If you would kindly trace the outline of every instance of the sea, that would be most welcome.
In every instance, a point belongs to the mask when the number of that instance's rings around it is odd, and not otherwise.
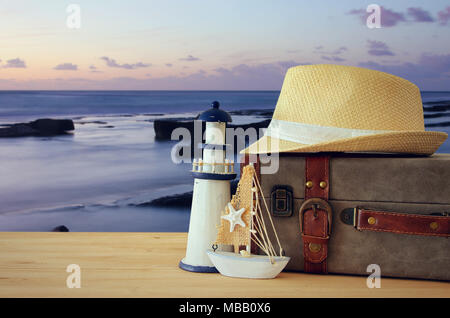
[[[158,207],[140,204],[162,197],[192,191],[193,184],[189,164],[177,164],[171,161],[171,151],[177,141],[156,141],[153,125],[154,120],[167,118],[190,119],[209,108],[212,101],[220,101],[222,110],[236,111],[232,123],[250,123],[262,120],[257,111],[274,109],[280,91],[0,91],[0,125],[29,121],[41,118],[71,118],[76,125],[73,134],[50,137],[0,138],[0,231],[51,231],[55,226],[64,225],[71,231],[108,232],[183,232],[188,231],[190,208]],[[450,133],[450,92],[422,92],[426,129]],[[437,152],[450,153],[450,141],[446,140]]]

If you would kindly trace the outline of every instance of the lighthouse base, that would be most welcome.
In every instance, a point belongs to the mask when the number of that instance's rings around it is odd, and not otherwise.
[[[204,273],[218,273],[218,270],[213,266],[196,266],[187,264],[182,261],[184,261],[184,257],[179,263],[179,268],[180,268],[186,271]]]

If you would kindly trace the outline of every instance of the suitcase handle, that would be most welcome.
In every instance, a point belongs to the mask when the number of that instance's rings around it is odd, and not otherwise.
[[[383,211],[377,211],[373,209],[368,209],[356,207],[345,209],[341,212],[341,220],[345,223],[353,226],[360,231],[368,231],[389,232],[393,233],[417,235],[431,236],[450,237],[450,217],[447,212],[439,215],[425,215],[411,214]]]

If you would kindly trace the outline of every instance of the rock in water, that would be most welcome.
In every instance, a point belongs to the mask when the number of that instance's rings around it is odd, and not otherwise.
[[[64,225],[60,225],[52,229],[52,232],[69,232],[69,229]]]
[[[186,193],[167,196],[155,199],[149,202],[145,202],[137,204],[134,206],[141,207],[153,206],[160,207],[188,207],[191,205],[192,199],[192,192],[186,192]]]
[[[27,123],[19,123],[8,125],[6,125],[6,128],[0,128],[0,137],[14,137],[37,136],[45,136],[60,135],[65,134],[69,131],[73,131],[75,129],[72,119],[49,119],[40,119]]]
[[[41,135],[55,135],[64,134],[65,132],[75,130],[74,125],[72,120],[68,119],[39,119],[28,123],[32,128],[38,130]]]
[[[163,119],[160,120],[155,120],[154,122],[155,140],[162,141],[171,140],[171,136],[173,131],[177,128],[187,128],[193,137],[194,125],[194,121],[192,120],[187,121],[185,120]],[[206,126],[202,122],[202,127],[203,133]]]
[[[163,120],[154,120],[155,140],[158,141],[167,141],[171,140],[171,136],[173,131],[178,128],[184,128],[188,130],[190,134],[190,144],[191,148],[190,154],[191,158],[195,158],[200,146],[201,140],[195,139],[196,135],[194,133],[194,121]],[[251,128],[255,129],[258,134],[261,128],[267,128],[271,120],[267,119],[259,122],[237,125],[227,125],[227,128],[237,129],[241,128],[244,132]],[[237,154],[238,150],[237,145],[242,143],[248,144],[250,140],[249,134],[242,136],[234,135],[234,141],[228,140],[228,143],[235,145],[232,153]],[[202,121],[202,131],[201,136],[204,136],[206,124]],[[178,155],[183,156],[184,152],[179,152]],[[179,140],[185,137],[182,134]],[[179,151],[184,151],[182,147]],[[188,142],[188,140],[183,140],[184,142]],[[244,138],[243,142],[240,138]]]
[[[35,136],[39,134],[39,132],[38,131],[27,124],[14,124],[2,129],[1,127],[0,132],[0,137],[18,137],[31,136]]]
[[[171,140],[172,131],[178,128],[185,128],[189,130],[192,136],[194,132],[194,123],[195,122],[191,121],[167,119],[161,119],[159,120],[155,120],[154,123],[155,139],[159,141]],[[228,124],[227,127],[236,129],[241,128],[245,130],[249,128],[253,128],[258,129],[263,128],[267,128],[270,123],[270,119],[261,121],[247,124],[236,125]],[[204,121],[202,124],[202,129],[204,134],[205,126]]]
[[[193,191],[184,193],[172,195],[158,198],[151,201],[137,204],[130,204],[137,207],[147,207],[151,206],[160,207],[170,207],[187,208],[191,207]],[[239,180],[233,180],[230,184],[230,190],[233,195],[236,192],[237,186]]]

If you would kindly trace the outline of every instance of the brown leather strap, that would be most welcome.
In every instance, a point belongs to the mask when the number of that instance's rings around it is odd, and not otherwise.
[[[316,156],[311,155],[311,156],[306,157],[305,168],[305,176],[306,182],[312,182],[312,187],[305,186],[305,200],[316,197],[321,199],[328,200],[329,196],[329,156]],[[326,186],[324,188],[320,186],[320,182],[326,182]]]
[[[331,208],[327,201],[329,197],[329,156],[324,156],[313,155],[305,157],[305,201],[300,210],[300,223],[303,243],[304,271],[310,273],[327,273],[327,262],[326,262],[328,251],[327,247],[331,225]]]
[[[450,237],[450,217],[448,216],[422,215],[370,210],[361,208],[356,208],[356,220],[355,225],[358,230],[364,230],[416,235],[437,236]]]
[[[254,160],[256,157],[256,162],[253,162],[256,174],[259,180],[261,180],[260,177],[260,165],[259,156],[257,155],[253,155],[245,154],[243,158],[243,160],[241,160],[240,167],[241,174],[242,172],[244,167],[250,163],[250,159]],[[249,156],[253,156],[253,158],[252,158]]]

